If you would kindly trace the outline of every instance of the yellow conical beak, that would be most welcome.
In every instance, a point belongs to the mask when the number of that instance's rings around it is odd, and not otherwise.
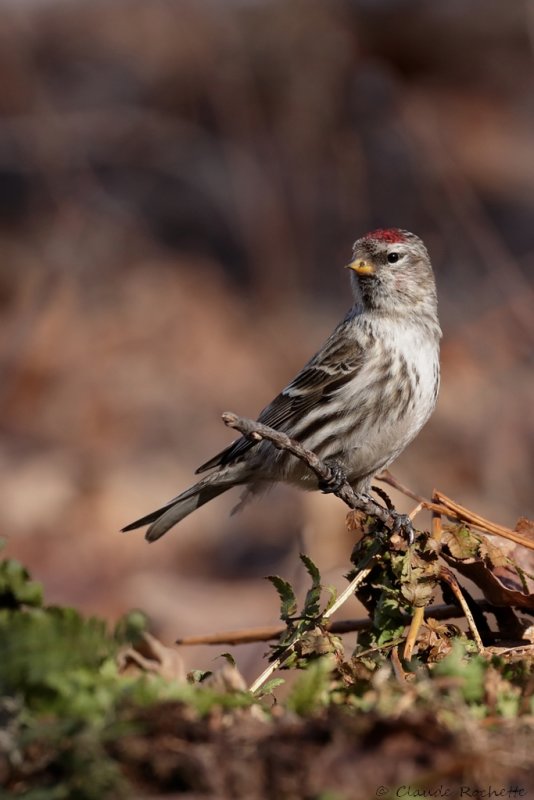
[[[346,268],[350,269],[354,271],[359,275],[364,276],[372,275],[375,273],[375,269],[371,262],[361,259],[357,259],[348,264]]]

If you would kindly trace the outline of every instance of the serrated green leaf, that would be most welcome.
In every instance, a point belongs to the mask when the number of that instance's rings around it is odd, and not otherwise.
[[[306,569],[312,580],[312,584],[315,588],[315,586],[321,586],[321,577],[319,569],[310,557],[301,552],[299,556]]]
[[[297,600],[293,589],[290,583],[279,576],[273,575],[267,577],[276,590],[281,600],[280,616],[283,621],[286,621],[297,613]]]
[[[303,612],[303,616],[313,618],[319,616],[320,610],[320,600],[322,588],[320,571],[310,557],[301,552],[300,558],[312,580],[312,586],[307,592],[304,603]]]
[[[307,618],[316,619],[320,614],[320,609],[321,587],[313,587],[308,590],[305,598],[303,612],[303,616]]]
[[[396,593],[394,593],[387,586],[382,592],[375,608],[373,619],[373,624],[375,628],[379,633],[377,639],[377,644],[381,646],[398,637],[404,629],[405,625],[399,605],[399,599]]]

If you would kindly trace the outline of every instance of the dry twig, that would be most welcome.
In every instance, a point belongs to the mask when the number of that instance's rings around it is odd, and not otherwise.
[[[447,584],[457,599],[461,607],[470,629],[477,647],[480,653],[484,653],[484,646],[476,625],[472,614],[462,592],[459,584],[455,576],[452,571],[445,567],[441,567],[439,574],[439,579]]]
[[[274,640],[280,637],[286,631],[286,625],[277,625],[235,630],[211,634],[195,635],[182,637],[176,640],[176,644],[184,646],[209,645],[237,645]],[[372,629],[374,623],[368,618],[339,620],[327,622],[325,629],[329,634],[340,635],[355,632],[362,632]],[[464,612],[454,604],[437,604],[423,608],[425,619],[446,620],[462,617]],[[484,599],[476,601],[481,611],[492,612],[493,605]],[[410,622],[410,616],[405,616],[404,620],[407,626]]]
[[[256,441],[265,440],[272,442],[277,449],[287,451],[305,463],[321,482],[328,483],[332,480],[332,470],[316,456],[317,455],[286,435],[260,423],[246,418],[241,418],[230,412],[222,413],[223,422],[228,426],[239,431],[246,437]],[[366,496],[358,495],[346,481],[340,487],[332,492],[352,509],[357,509],[381,521],[389,530],[393,530],[395,525],[395,517],[390,510],[384,508]]]

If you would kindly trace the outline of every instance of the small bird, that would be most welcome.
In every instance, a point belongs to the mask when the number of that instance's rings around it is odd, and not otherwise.
[[[349,265],[354,303],[322,347],[287,386],[258,416],[259,422],[283,432],[314,452],[343,476],[357,493],[368,494],[374,475],[389,465],[415,437],[429,418],[436,404],[440,381],[439,346],[441,335],[437,312],[436,286],[428,253],[421,239],[409,231],[394,228],[375,230],[356,240]],[[211,470],[209,474],[161,507],[123,528],[125,532],[147,525],[146,539],[152,543],[196,509],[235,486],[247,486],[241,503],[279,481],[309,489],[319,489],[318,479],[301,461],[264,440],[256,442],[242,436],[196,470],[196,474]]]

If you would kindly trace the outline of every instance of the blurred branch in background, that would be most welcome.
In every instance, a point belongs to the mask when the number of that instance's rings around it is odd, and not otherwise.
[[[253,416],[315,349],[349,302],[343,270],[353,239],[372,227],[396,225],[414,230],[429,243],[438,278],[444,337],[442,396],[434,419],[394,470],[423,495],[435,485],[508,526],[521,514],[532,514],[533,425],[531,404],[534,171],[532,164],[532,4],[505,4],[495,0],[433,4],[410,0],[306,0],[246,3],[162,2],[63,3],[5,3],[0,10],[0,371],[1,377],[0,524],[13,550],[46,585],[50,600],[72,603],[113,616],[132,605],[143,605],[163,630],[200,630],[199,620],[184,616],[183,607],[205,578],[219,579],[220,619],[210,618],[210,627],[235,627],[234,611],[254,621],[269,592],[258,590],[256,576],[294,567],[297,537],[305,536],[323,571],[338,569],[350,547],[339,511],[323,497],[284,494],[229,520],[223,503],[196,516],[166,544],[146,552],[142,541],[114,533],[126,520],[176,493],[207,454],[226,441],[217,420],[223,407]]]

